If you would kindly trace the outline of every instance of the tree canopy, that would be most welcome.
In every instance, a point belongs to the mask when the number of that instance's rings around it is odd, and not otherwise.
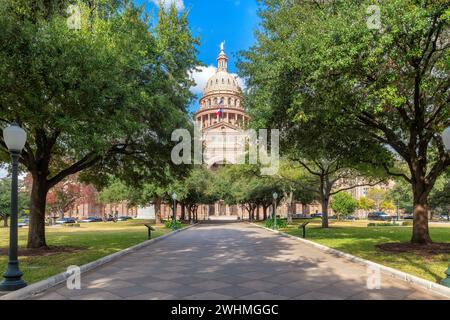
[[[151,170],[154,176],[165,173],[162,169],[170,162],[171,136],[173,129],[190,126],[187,107],[192,96],[189,90],[192,82],[188,74],[198,63],[195,56],[197,40],[189,32],[186,13],[179,14],[174,5],[168,9],[161,7],[156,21],[145,15],[144,10],[127,0],[85,1],[75,2],[81,10],[81,24],[79,29],[69,28],[67,8],[73,1],[30,2],[23,0],[1,1],[0,8],[0,66],[0,118],[4,125],[14,121],[20,124],[28,133],[28,140],[20,162],[33,177],[28,247],[35,248],[46,246],[44,223],[47,191],[68,176],[90,168],[97,176],[119,175],[125,170],[129,176]],[[0,137],[0,154],[5,157],[8,151]]]
[[[256,124],[269,127],[275,125],[287,132],[287,143],[305,141],[310,145],[326,146],[327,154],[330,148],[324,139],[315,139],[321,131],[334,142],[344,151],[344,157],[354,163],[366,162],[382,167],[389,175],[403,178],[411,185],[415,214],[412,243],[430,243],[427,208],[428,197],[437,179],[450,164],[450,156],[445,150],[441,136],[450,115],[448,86],[450,82],[449,25],[450,14],[448,1],[400,0],[379,1],[380,23],[376,28],[368,27],[367,9],[374,2],[349,0],[320,2],[274,1],[262,1],[261,26],[256,33],[257,44],[242,54],[241,68],[248,81],[248,99]],[[393,167],[398,162],[404,163],[406,170]],[[310,138],[300,139],[309,133]],[[298,147],[298,152],[305,151]]]

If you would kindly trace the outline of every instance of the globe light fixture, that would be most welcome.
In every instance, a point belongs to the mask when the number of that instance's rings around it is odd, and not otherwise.
[[[3,274],[4,279],[0,284],[0,291],[14,291],[22,288],[28,285],[22,280],[22,273],[19,268],[18,251],[18,166],[20,155],[26,143],[27,136],[25,131],[15,123],[13,123],[3,130],[3,139],[10,153],[12,161],[11,201],[10,228],[9,249],[7,271]]]
[[[443,132],[442,136],[446,150],[450,152],[450,126]]]
[[[273,218],[273,224],[272,229],[275,230],[277,229],[277,224],[276,209],[277,205],[278,193],[274,192],[273,195],[273,214],[272,212]]]
[[[25,130],[22,129],[18,124],[14,123],[7,127],[3,130],[3,135],[4,141],[8,149],[11,153],[15,152],[20,154],[22,151],[25,145],[27,137]]]
[[[177,228],[176,222],[177,218],[177,212],[176,214],[177,206],[177,194],[175,193],[172,194],[173,204],[173,212],[172,225],[172,229],[174,232]]]

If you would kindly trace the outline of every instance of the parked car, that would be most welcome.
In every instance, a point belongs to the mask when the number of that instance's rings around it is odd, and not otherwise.
[[[122,217],[118,217],[118,221],[126,221],[131,220],[134,218],[127,216],[120,216]]]
[[[409,213],[408,213],[404,215],[403,218],[405,220],[412,220],[414,219],[414,215]]]
[[[25,227],[29,225],[29,220],[30,219],[26,218],[18,222],[18,227]]]
[[[315,213],[310,215],[312,216],[310,217],[315,218],[322,218],[323,217],[323,213]]]
[[[440,215],[440,220],[443,221],[450,221],[450,215],[448,214],[446,215]]]
[[[384,212],[372,212],[374,213],[369,213],[368,218],[369,220],[380,221],[390,221],[394,218],[393,217],[389,215]]]
[[[346,217],[345,216],[344,220],[353,221],[358,220],[360,219],[356,216],[351,215]]]
[[[73,224],[77,222],[74,218],[63,218],[56,220],[56,222],[54,223],[62,225],[65,224]]]
[[[103,220],[101,218],[93,217],[89,217],[86,219],[81,220],[81,222],[88,223],[102,222]]]

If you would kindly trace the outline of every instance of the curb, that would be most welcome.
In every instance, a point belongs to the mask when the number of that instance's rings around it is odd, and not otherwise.
[[[30,285],[22,289],[0,296],[0,300],[24,300],[49,289],[62,283],[67,280],[70,276],[66,271],[49,278]],[[198,225],[194,224],[158,237],[141,243],[118,252],[81,266],[81,274],[91,271],[110,262],[137,251],[143,248],[189,229]]]
[[[299,241],[316,248],[322,251],[336,256],[341,257],[353,262],[370,267],[379,268],[383,273],[392,277],[393,278],[401,280],[410,284],[416,285],[429,291],[443,296],[450,299],[450,288],[441,285],[395,269],[361,258],[355,256],[323,245],[288,234],[277,230],[273,230],[253,223],[250,223],[253,225],[279,235],[285,237]]]

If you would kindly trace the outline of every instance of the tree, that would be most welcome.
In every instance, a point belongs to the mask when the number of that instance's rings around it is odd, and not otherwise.
[[[373,188],[368,191],[367,198],[373,201],[377,210],[381,210],[382,208],[382,204],[387,201],[388,191],[383,189],[377,188]]]
[[[0,119],[5,124],[16,120],[28,133],[28,141],[19,161],[33,177],[28,248],[45,247],[45,215],[47,192],[70,175],[90,169],[95,173],[118,173],[125,168],[142,166],[154,171],[155,177],[170,160],[171,134],[175,128],[190,127],[186,107],[193,95],[189,92],[192,81],[187,73],[199,64],[195,57],[197,40],[190,35],[186,13],[179,14],[174,4],[167,10],[161,7],[155,23],[130,1],[123,0],[89,1],[78,1],[82,14],[81,26],[78,31],[68,27],[66,10],[71,1],[47,1],[40,4],[23,0],[1,1],[0,8],[0,65]],[[0,137],[0,156],[8,156],[4,141]]]
[[[372,200],[367,197],[364,196],[359,199],[358,207],[366,212],[371,210],[375,208],[375,201]]]
[[[281,161],[280,168],[278,175],[283,192],[285,201],[288,207],[288,224],[292,224],[293,220],[293,203],[295,199],[305,205],[310,204],[317,196],[311,188],[311,187],[315,182],[313,177],[305,170],[303,166],[293,161]]]
[[[11,205],[11,177],[6,177],[1,179],[0,180],[0,221],[3,220],[3,226],[8,228],[8,219],[10,215]],[[19,182],[19,190],[18,197],[19,213],[23,214],[25,210],[29,208],[28,193],[24,190],[23,186],[23,182]]]
[[[450,210],[450,172],[446,171],[448,172],[440,178],[437,182],[434,188],[430,194],[430,208],[438,213],[443,214],[449,214]]]
[[[228,204],[233,205],[238,204],[243,206],[248,213],[250,222],[255,220],[255,211],[261,206],[263,207],[264,217],[267,218],[267,211],[273,203],[273,193],[275,192],[279,194],[278,204],[283,200],[283,191],[279,179],[269,176],[262,176],[258,165],[234,165],[222,168],[217,174],[214,188],[218,198],[222,199]]]
[[[182,183],[183,194],[179,202],[186,206],[189,216],[189,221],[198,221],[198,209],[199,205],[204,204],[212,204],[219,200],[213,190],[212,182],[213,180],[212,174],[206,168],[202,167],[195,167],[189,174]]]
[[[380,209],[384,211],[391,211],[396,209],[396,205],[392,202],[388,200],[384,200],[380,205]]]
[[[331,207],[337,215],[338,220],[340,220],[341,215],[347,216],[353,214],[356,210],[358,207],[358,201],[352,197],[349,193],[345,192],[342,192],[333,197],[333,199],[331,202]]]
[[[414,211],[413,197],[411,187],[409,183],[403,179],[397,179],[395,184],[393,188],[389,192],[387,198],[394,203],[399,205],[399,207],[410,213]]]
[[[385,149],[392,156],[371,159],[373,164],[383,166],[388,174],[405,179],[411,185],[414,208],[414,224],[411,243],[427,244],[432,242],[429,233],[427,208],[429,195],[437,179],[450,164],[450,156],[446,151],[440,134],[447,124],[450,115],[448,87],[450,79],[449,48],[449,5],[447,1],[392,0],[378,2],[382,9],[381,26],[368,29],[366,8],[373,2],[352,0],[321,2],[267,1],[261,14],[262,22],[261,31],[257,33],[258,44],[244,56],[251,64],[243,73],[258,74],[257,69],[270,71],[250,82],[250,91],[265,83],[264,88],[270,86],[273,90],[258,99],[262,106],[259,110],[268,110],[270,117],[290,117],[295,126],[321,114],[325,116],[325,130],[348,127],[356,130],[368,141],[366,149],[368,153],[374,144]],[[392,159],[406,163],[407,170],[392,170]],[[270,94],[276,90],[278,114],[270,112],[275,97]],[[286,113],[280,111],[280,101],[284,101]]]
[[[126,201],[130,201],[133,197],[133,190],[124,183],[118,179],[111,178],[109,185],[105,188],[100,191],[98,197],[99,202],[103,204],[111,204],[111,210],[110,215],[114,217],[117,215],[113,210],[114,206]]]
[[[59,214],[62,219],[65,213],[74,207],[77,201],[81,196],[81,186],[74,175],[69,177],[60,182],[51,189],[48,192],[46,201],[50,210],[55,214]]]

